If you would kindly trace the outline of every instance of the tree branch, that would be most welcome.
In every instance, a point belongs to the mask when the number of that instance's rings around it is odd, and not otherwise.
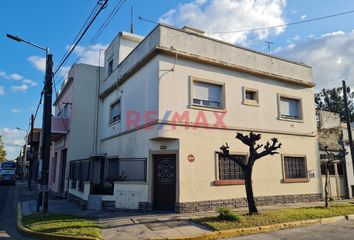
[[[261,152],[256,154],[255,160],[259,159],[265,156],[270,155],[279,154],[279,152],[275,151],[280,148],[281,148],[282,143],[279,143],[277,138],[272,138],[272,143],[269,143],[268,140],[265,146],[264,145],[264,150]]]
[[[238,158],[236,158],[231,155],[230,155],[229,151],[229,147],[227,143],[225,143],[227,144],[220,147],[221,152],[218,152],[219,156],[230,159],[231,160],[235,162],[243,169],[246,167],[245,162],[244,162]]]

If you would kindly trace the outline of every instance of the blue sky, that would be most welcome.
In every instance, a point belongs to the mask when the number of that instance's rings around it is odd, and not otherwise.
[[[167,0],[126,0],[121,9],[82,60],[87,63],[98,64],[98,51],[109,43],[119,31],[130,31],[130,6],[134,6],[135,34],[146,35],[155,25],[137,20],[138,15],[156,21],[162,21],[178,27],[188,25],[203,29],[211,36],[260,51],[267,52],[267,46],[264,41],[274,42],[271,50],[273,54],[303,62],[312,66],[314,71],[314,80],[317,84],[317,89],[324,87],[333,87],[339,84],[342,79],[346,79],[350,86],[354,85],[354,31],[354,13],[334,18],[261,32],[233,33],[215,34],[221,32],[269,26],[309,19],[346,11],[354,10],[354,1],[342,1],[324,0],[296,0],[291,1],[281,0]],[[64,0],[58,1],[38,0],[34,1],[22,0],[3,1],[0,11],[0,133],[3,137],[10,158],[14,158],[20,151],[18,145],[23,143],[24,132],[14,129],[18,127],[27,130],[30,116],[35,110],[43,84],[43,52],[27,45],[13,41],[5,37],[6,33],[18,35],[25,39],[50,48],[55,64],[60,60],[78,32],[91,11],[96,4],[97,0]],[[119,0],[110,0],[108,6],[104,9],[81,42],[78,49],[64,66],[68,68],[80,52],[110,13]],[[40,128],[41,110],[35,125]],[[56,76],[56,81],[62,79]]]

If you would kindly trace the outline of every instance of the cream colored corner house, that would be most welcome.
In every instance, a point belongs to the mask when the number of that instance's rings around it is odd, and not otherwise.
[[[276,136],[282,144],[281,154],[259,160],[255,165],[253,178],[254,192],[259,204],[273,204],[317,200],[321,198],[321,187],[313,92],[312,72],[310,67],[256,52],[204,36],[200,31],[189,28],[179,29],[159,24],[146,38],[142,39],[135,35],[122,33],[114,40],[105,53],[105,76],[100,83],[99,134],[99,151],[103,157],[99,157],[93,166],[105,166],[94,182],[99,186],[110,188],[109,194],[100,193],[104,206],[113,206],[117,208],[172,210],[179,212],[210,210],[221,206],[236,207],[245,206],[245,192],[241,172],[238,166],[226,159],[219,159],[217,152],[219,147],[227,142],[234,154],[243,159],[247,153],[247,148],[235,138],[237,130],[246,133],[250,131],[261,133],[263,142]]]

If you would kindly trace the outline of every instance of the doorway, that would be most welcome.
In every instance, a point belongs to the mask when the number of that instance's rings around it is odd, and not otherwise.
[[[176,194],[176,154],[167,154],[165,155],[153,155],[153,176],[154,174],[153,183],[153,209],[155,210],[168,211],[175,210]]]
[[[61,196],[64,197],[65,195],[65,181],[66,169],[67,153],[67,149],[63,149],[61,152],[61,161],[60,178],[60,191],[59,191]]]

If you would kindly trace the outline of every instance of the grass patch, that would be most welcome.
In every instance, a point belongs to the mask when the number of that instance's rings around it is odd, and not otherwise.
[[[219,215],[217,218],[220,220],[229,221],[240,221],[242,217],[242,216],[236,213],[231,211],[229,208],[220,208],[216,211],[220,214]]]
[[[335,205],[328,208],[320,207],[297,208],[293,209],[288,209],[274,210],[264,211],[259,214],[255,215],[244,215],[237,221],[228,221],[222,220],[218,217],[209,217],[194,219],[196,222],[208,225],[210,227],[215,230],[223,230],[241,228],[261,226],[276,224],[281,223],[290,222],[313,219],[321,218],[325,218],[345,215],[354,214],[354,205],[348,204],[341,204],[339,205]]]
[[[91,219],[74,216],[70,215],[54,214],[33,214],[31,215],[23,217],[23,225],[27,228],[38,232],[58,234],[62,235],[77,236],[84,236],[88,237],[101,238],[101,229],[96,219]]]

